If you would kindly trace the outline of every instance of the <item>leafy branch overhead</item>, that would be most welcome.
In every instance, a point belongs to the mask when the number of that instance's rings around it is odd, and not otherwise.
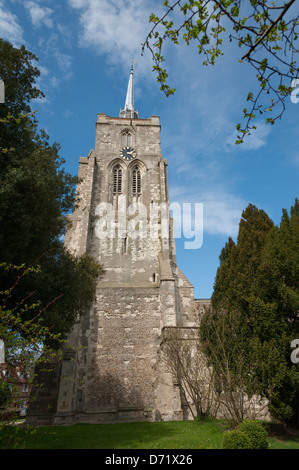
[[[256,128],[253,122],[257,115],[269,112],[271,116],[266,118],[266,122],[272,124],[283,115],[286,108],[285,100],[291,93],[295,86],[294,81],[299,75],[299,69],[295,59],[298,52],[297,42],[299,17],[297,8],[296,0],[282,1],[258,0],[180,0],[174,1],[164,0],[165,13],[159,17],[152,13],[149,20],[153,25],[142,47],[142,51],[149,49],[154,62],[153,70],[157,73],[157,80],[160,84],[160,88],[168,96],[175,93],[175,89],[169,86],[167,70],[163,66],[165,59],[162,52],[164,44],[169,41],[177,45],[181,42],[190,43],[195,40],[198,53],[204,56],[203,65],[214,65],[217,58],[224,54],[223,41],[236,42],[242,51],[239,58],[240,63],[248,63],[255,69],[259,87],[254,94],[251,90],[247,96],[248,107],[243,109],[244,125],[237,124],[238,135],[236,143],[242,143],[243,139],[251,130]],[[262,95],[266,95],[266,102],[262,105]]]

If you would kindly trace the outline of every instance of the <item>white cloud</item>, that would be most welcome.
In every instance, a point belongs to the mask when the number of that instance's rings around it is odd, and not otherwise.
[[[72,57],[68,54],[66,54],[57,49],[53,50],[53,54],[56,59],[59,68],[63,75],[64,80],[65,79],[69,79],[72,75],[71,66],[72,68]]]
[[[225,187],[221,188],[214,185],[210,185],[209,189],[198,190],[195,197],[191,187],[178,186],[170,187],[171,203],[179,203],[182,209],[184,203],[192,203],[192,209],[191,213],[193,218],[195,214],[195,203],[203,203],[203,229],[205,233],[235,237],[237,236],[241,214],[247,204],[243,199],[227,191]],[[177,221],[174,212],[175,226],[175,232],[180,233],[179,219]],[[194,225],[194,219],[191,224]]]
[[[53,28],[53,21],[51,17],[53,13],[52,9],[47,7],[43,7],[39,5],[32,1],[28,1],[24,4],[25,8],[28,10],[33,25],[38,28],[42,27],[43,25],[49,28]]]
[[[55,75],[51,79],[51,85],[55,88],[59,87],[62,81],[70,79],[73,75],[72,68],[73,58],[70,54],[63,51],[61,43],[61,36],[55,32],[52,32],[47,40],[39,40],[39,46],[42,47],[47,56],[50,60],[54,58],[58,66],[58,71],[56,67]],[[59,77],[55,76],[59,73]]]
[[[75,116],[74,112],[67,109],[65,111],[64,109],[63,116],[66,120],[67,119],[75,117]]]
[[[227,236],[236,237],[238,230],[241,214],[244,209],[246,204],[242,199],[227,193],[218,194],[214,193],[212,197],[208,194],[203,196],[204,217],[204,231],[211,234],[223,234]]]
[[[39,103],[43,105],[48,104],[52,101],[49,97],[51,90],[59,88],[61,84],[61,80],[54,75],[51,69],[48,68],[40,64],[35,64],[37,65],[39,70],[40,70],[40,76],[37,78],[36,83],[37,88],[41,89],[45,94],[47,96],[44,98],[35,99],[34,101]]]
[[[239,178],[239,174],[233,170],[236,153],[229,150],[241,148],[235,146],[233,132],[238,121],[243,98],[245,98],[244,83],[240,83],[235,72],[239,65],[236,57],[231,55],[228,60],[219,60],[217,67],[202,68],[202,61],[194,47],[167,47],[167,68],[169,75],[169,85],[177,88],[177,93],[167,102],[166,127],[163,132],[163,155],[170,162],[169,177],[171,202],[195,202],[203,203],[205,233],[236,237],[242,210],[247,206],[246,201],[234,194],[234,184]],[[105,55],[108,63],[117,67],[117,71],[128,70],[131,57],[136,59],[136,78],[143,81],[146,74],[154,81],[156,76],[152,72],[152,60],[149,52],[140,60],[141,45],[150,29],[148,19],[152,10],[158,14],[162,3],[147,0],[68,0],[68,4],[79,13],[80,30],[78,34],[80,46],[95,49],[99,55]],[[270,129],[260,124],[258,128],[247,140],[241,150],[255,150],[266,144]]]
[[[17,16],[11,13],[7,8],[3,1],[0,1],[0,25],[1,37],[11,42],[14,46],[18,47],[24,42],[23,37],[23,30],[18,21]]]
[[[257,150],[263,146],[267,145],[267,139],[271,131],[271,125],[262,123],[256,124],[255,122],[256,129],[253,129],[249,134],[244,137],[244,142],[238,145],[238,150],[250,151],[251,150]],[[238,135],[238,131],[234,131],[234,133],[230,135],[227,139],[225,143],[226,150],[229,151],[236,147],[235,141],[236,141]]]
[[[61,80],[56,77],[57,76],[52,76],[50,82],[52,87],[55,88],[59,88],[60,84],[61,84]]]
[[[128,69],[131,59],[138,59],[136,66],[138,69],[138,74],[149,74],[151,67],[151,59],[148,55],[140,60],[141,46],[149,29],[149,24],[148,20],[153,6],[151,0],[140,0],[137,2],[134,0],[68,0],[69,5],[73,8],[80,10],[80,22],[82,29],[79,35],[79,42],[82,47],[92,47],[100,54],[107,54],[109,64],[114,65],[123,66],[126,71]]]
[[[60,35],[60,40],[61,42],[61,37],[66,48],[71,48],[73,39],[73,33],[71,29],[65,24],[56,23],[56,27]]]

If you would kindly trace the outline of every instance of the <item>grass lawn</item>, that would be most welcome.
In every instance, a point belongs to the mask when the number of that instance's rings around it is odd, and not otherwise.
[[[214,419],[205,419],[198,421],[187,421],[148,423],[99,424],[80,424],[72,426],[57,426],[37,428],[35,433],[26,436],[25,448],[30,449],[222,449],[223,432],[228,429],[224,422]],[[299,449],[299,430],[286,430],[280,426],[270,425],[269,430],[270,449]],[[1,434],[0,436],[0,449],[1,447]]]

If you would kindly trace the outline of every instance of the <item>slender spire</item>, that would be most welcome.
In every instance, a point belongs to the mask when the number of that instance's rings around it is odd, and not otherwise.
[[[120,112],[119,117],[130,118],[138,118],[138,110],[136,113],[134,110],[134,97],[133,76],[133,63],[134,61],[132,60],[131,70],[130,73],[127,91],[125,104],[125,108],[124,109],[120,109]]]
[[[134,109],[134,100],[133,81],[133,64],[132,62],[131,69],[129,79],[127,92],[125,106],[125,110],[133,111]]]

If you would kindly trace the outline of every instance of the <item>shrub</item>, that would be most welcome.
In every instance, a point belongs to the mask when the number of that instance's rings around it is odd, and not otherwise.
[[[5,423],[0,425],[0,449],[7,449],[24,448],[25,446],[26,434],[32,432],[30,433],[34,433],[35,429],[31,428],[28,426],[17,426],[10,422]]]
[[[247,434],[239,430],[233,430],[224,433],[223,442],[223,448],[226,449],[252,449],[252,444],[250,439]]]
[[[252,443],[252,448],[257,449],[267,449],[269,445],[267,437],[268,437],[268,434],[262,423],[251,419],[246,419],[238,426],[238,430],[246,434],[250,439]]]

